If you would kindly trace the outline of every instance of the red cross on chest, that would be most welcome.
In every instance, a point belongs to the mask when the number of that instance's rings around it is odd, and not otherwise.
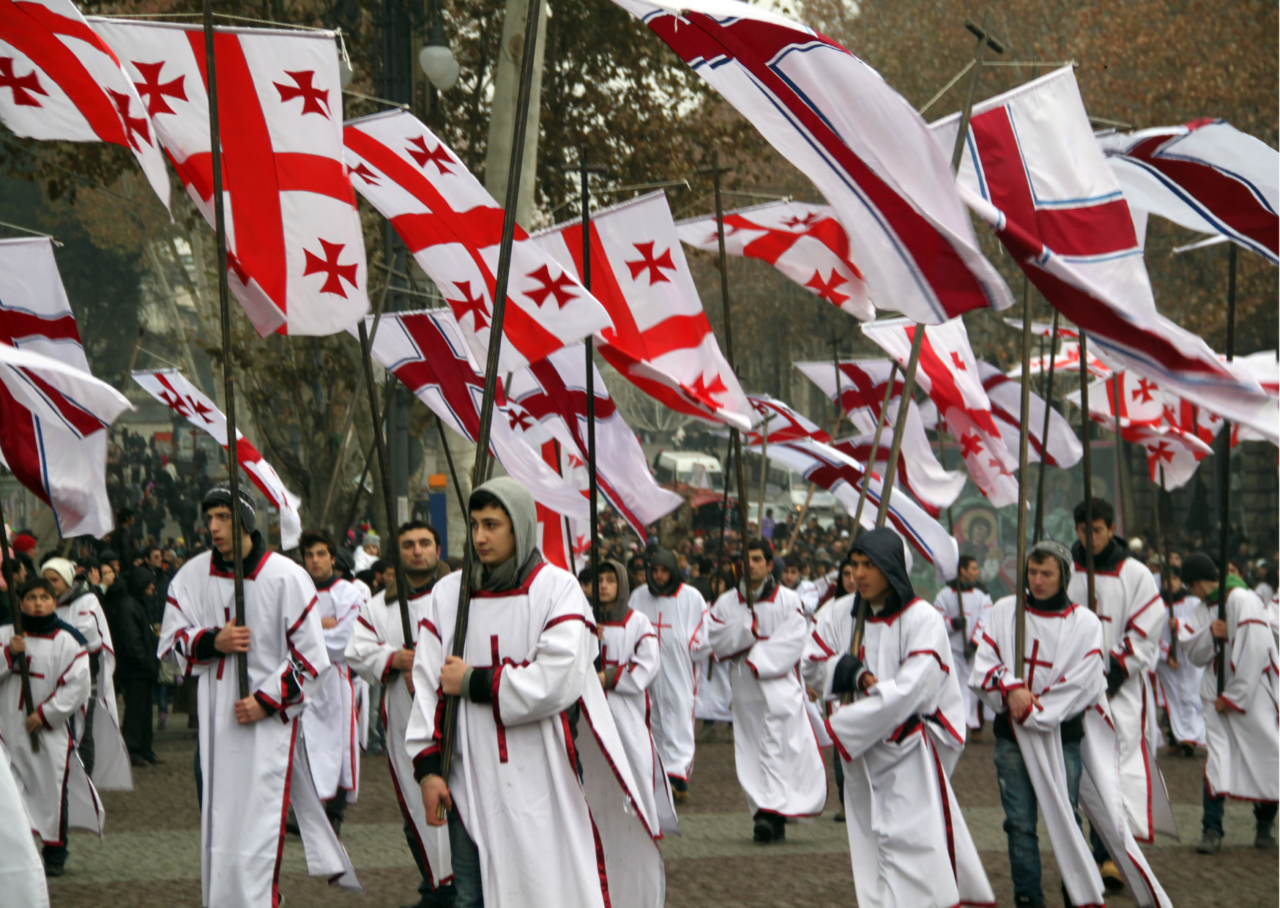
[[[1027,667],[1027,687],[1028,691],[1034,691],[1034,675],[1037,667],[1047,668],[1051,669],[1053,664],[1049,662],[1038,660],[1040,642],[1037,638],[1033,643],[1031,654],[1025,660]]]
[[[659,611],[657,620],[654,624],[660,649],[662,645],[662,629],[665,628],[673,630],[674,628],[672,624],[668,623],[664,624],[662,620],[663,618],[663,613]]]

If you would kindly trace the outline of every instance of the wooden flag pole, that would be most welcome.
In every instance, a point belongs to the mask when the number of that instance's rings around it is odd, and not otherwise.
[[[1083,468],[1085,518],[1085,537],[1082,541],[1085,554],[1087,585],[1087,605],[1089,609],[1096,612],[1094,555],[1093,544],[1092,466],[1091,449],[1091,418],[1089,409],[1088,392],[1090,377],[1088,366],[1087,340],[1085,333],[1082,329],[1079,333],[1081,407],[1081,437],[1083,449],[1082,464]]]
[[[227,437],[226,453],[232,527],[231,531],[235,622],[239,626],[245,625],[243,553],[241,547],[242,534],[238,447],[228,277],[227,253],[219,120],[219,96],[211,0],[203,0],[203,26],[204,30],[214,207],[224,386],[224,403]],[[241,652],[235,654],[239,699],[250,696],[247,660],[247,653]]]
[[[1118,513],[1122,511],[1126,497],[1126,484],[1124,475],[1127,469],[1127,465],[1124,454],[1120,411],[1122,402],[1121,383],[1121,372],[1115,371],[1112,377],[1112,400],[1114,424],[1117,485],[1116,492],[1116,509]],[[1126,518],[1130,515],[1125,513]]]
[[[1165,483],[1164,467],[1162,463],[1158,468],[1158,483],[1153,483],[1154,515],[1154,524],[1156,540],[1161,559],[1160,585],[1161,591],[1170,587],[1170,568],[1168,562],[1168,552],[1165,544],[1160,513],[1161,496]],[[1168,660],[1175,663],[1178,659],[1178,638],[1176,633],[1171,633]]]
[[[23,635],[22,614],[16,586],[15,573],[11,559],[10,546],[6,531],[2,506],[0,506],[0,565],[8,592],[15,636]],[[25,714],[28,718],[35,710],[32,697],[30,683],[29,656],[24,652],[18,659],[20,675],[21,693]],[[30,744],[33,754],[40,751],[39,731],[30,733]]]
[[[1227,564],[1229,557],[1230,461],[1232,424],[1224,418],[1220,446],[1221,501],[1219,578],[1217,612],[1218,620],[1226,622],[1227,617]],[[1232,241],[1229,245],[1229,270],[1228,279],[1226,361],[1230,363],[1234,358],[1235,308],[1236,287],[1237,244]],[[1217,644],[1216,663],[1217,693],[1220,698],[1224,692],[1226,647],[1224,641]]]
[[[1049,367],[1044,396],[1045,410],[1042,431],[1042,445],[1041,460],[1037,484],[1037,492],[1034,541],[1039,542],[1043,536],[1044,528],[1044,504],[1045,476],[1048,452],[1049,427],[1052,410],[1052,400],[1059,322],[1059,313],[1055,308],[1053,318],[1049,357]]]
[[[512,254],[527,121],[535,59],[535,50],[542,0],[529,0],[526,15],[524,40],[499,254],[477,443],[477,453],[472,477],[473,489],[487,473],[491,429]],[[453,655],[461,657],[465,648],[471,594],[474,548],[468,535],[464,552],[463,567],[452,646]],[[447,785],[455,747],[459,696],[450,695],[446,697],[441,736],[441,775]],[[438,819],[443,819],[445,809],[442,801],[439,806]]]
[[[1021,383],[1019,457],[1019,479],[1017,533],[1017,580],[1015,614],[1015,678],[1022,679],[1025,661],[1026,607],[1026,533],[1028,494],[1029,431],[1031,379],[1030,375],[1031,321],[1029,284],[1024,275],[1023,300],[1023,318],[1021,364]]]

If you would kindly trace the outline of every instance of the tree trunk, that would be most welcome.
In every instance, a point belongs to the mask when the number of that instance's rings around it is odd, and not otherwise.
[[[515,113],[528,0],[506,0],[500,53],[496,68],[493,99],[487,147],[485,178],[486,188],[500,205],[504,204],[511,155]],[[516,210],[517,223],[527,228],[533,208],[539,133],[539,114],[547,13],[544,0],[544,7],[540,16],[535,54],[535,62],[523,155],[520,188]]]

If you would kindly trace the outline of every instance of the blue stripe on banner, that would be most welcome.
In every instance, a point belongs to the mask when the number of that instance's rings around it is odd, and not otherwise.
[[[49,479],[43,434],[42,422],[33,412],[31,415],[36,432],[36,436],[42,481],[46,496],[51,503],[51,509],[59,532],[59,536],[63,536],[63,528],[58,508],[52,504],[55,500]]]

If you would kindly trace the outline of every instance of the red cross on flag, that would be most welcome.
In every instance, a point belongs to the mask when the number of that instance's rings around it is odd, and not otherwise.
[[[431,277],[450,306],[476,362],[486,363],[504,212],[481,184],[432,132],[408,112],[394,111],[351,121],[345,128],[346,157],[357,190],[392,224],[420,266]],[[502,373],[513,372],[612,324],[604,308],[578,281],[516,226],[498,368]]]
[[[158,400],[196,427],[208,433],[226,451],[228,443],[226,418],[214,401],[203,393],[176,369],[153,371],[136,371],[131,374],[136,383]],[[295,549],[303,532],[299,511],[300,499],[286,488],[281,478],[250,441],[237,430],[237,455],[240,466],[252,482],[279,512],[282,549]]]
[[[753,445],[760,444],[766,436],[770,443],[791,441],[803,438],[810,438],[823,443],[829,443],[831,439],[827,432],[784,402],[767,395],[753,395],[748,398],[755,411],[761,416],[761,422],[754,430],[744,434],[743,444]]]
[[[682,497],[657,485],[651,474],[639,440],[618,411],[597,369],[594,375],[596,460],[598,490],[644,542],[647,526],[682,505]],[[586,360],[584,346],[577,344],[558,351],[512,377],[507,396],[561,444],[562,457],[571,464],[571,457],[584,464],[587,450],[586,403]],[[562,471],[585,495],[588,487],[585,468]]]
[[[63,140],[79,142],[106,142],[130,149],[162,203],[169,206],[170,187],[162,153],[146,114],[146,107],[112,49],[91,28],[71,0],[1,0],[0,5],[0,119],[15,135],[42,140]]]
[[[1017,483],[1012,474],[1019,464],[1002,439],[987,392],[983,386],[962,319],[957,318],[943,324],[928,326],[922,346],[915,382],[934,402],[956,440],[974,483],[996,508],[1017,502]],[[862,330],[905,369],[916,327],[904,318],[863,324]]]
[[[863,273],[853,261],[849,237],[830,206],[788,201],[778,201],[724,213],[726,254],[756,259],[770,264],[814,295],[861,320],[874,319],[875,311],[869,300]],[[718,229],[715,217],[700,217],[679,222],[676,226],[682,242],[718,255]]]
[[[44,237],[0,241],[0,460],[27,489],[52,508],[59,533],[64,538],[80,535],[105,536],[114,526],[105,477],[107,433],[102,430],[131,406],[122,395],[90,374],[89,367],[56,265],[50,240]]]
[[[1145,426],[1121,430],[1125,439],[1142,445],[1146,452],[1150,477],[1153,483],[1160,484],[1163,478],[1163,488],[1170,490],[1182,487],[1191,479],[1201,461],[1213,453],[1212,448],[1194,435],[1180,430],[1172,426]]]
[[[447,309],[383,315],[372,348],[372,356],[392,373],[451,429],[474,443],[478,437],[484,378],[456,321]],[[587,518],[589,506],[584,496],[560,477],[542,458],[541,445],[549,438],[526,434],[526,427],[533,428],[533,422],[521,408],[509,405],[499,378],[491,426],[491,450],[508,474],[529,489],[536,501],[562,515]]]
[[[365,250],[355,197],[343,164],[341,90],[333,32],[288,32],[221,27],[215,33],[229,285],[259,334],[328,335],[350,327],[369,310]],[[201,27],[92,18],[93,29],[114,48],[135,83],[162,143],[194,203],[211,226],[214,222],[213,191],[204,36]]]
[[[982,255],[945,154],[932,143],[926,123],[880,74],[828,37],[761,6],[725,0],[613,0],[643,22],[761,133],[780,154],[810,179],[832,206],[848,234],[854,260],[862,271],[872,300],[879,299],[913,320],[933,325],[975,309],[1011,307],[1013,298],[997,271]]]
[[[964,472],[947,470],[938,462],[926,433],[920,410],[913,401],[910,406],[902,442],[896,480],[934,518],[960,495],[966,480]],[[875,426],[891,369],[890,360],[840,362],[841,405],[861,434],[833,442],[832,447],[863,463],[870,463]],[[805,362],[793,364],[834,403],[836,395],[836,364],[829,362]],[[873,467],[882,477],[886,471],[892,433],[901,399],[902,382],[899,372],[886,421],[887,431],[882,432]]]
[[[600,354],[632,383],[665,406],[696,419],[722,423],[746,430],[753,416],[739,384],[722,353],[706,317],[679,240],[664,193],[658,191],[592,215],[591,269],[592,291],[608,311],[614,327],[600,332]],[[582,274],[582,221],[574,220],[534,235],[533,239],[574,276]]]
[[[1128,134],[1113,133],[1098,137],[1098,142],[1122,186],[1129,205],[1156,214],[1200,233],[1218,233],[1261,255],[1273,264],[1280,264],[1280,157],[1275,149],[1219,119],[1202,119],[1180,126],[1152,128]]]
[[[1034,376],[1048,371],[1052,364],[1056,382],[1077,380],[1080,369],[1080,353],[1078,340],[1061,340],[1063,335],[1060,329],[1060,344],[1056,356],[1033,356],[1029,362],[1029,372]],[[1091,352],[1089,356],[1088,371],[1093,378],[1105,378],[1111,375],[1111,369],[1100,359]],[[1021,365],[1017,364],[1007,375],[1011,378],[1018,378],[1021,374]]]
[[[1120,413],[1120,427],[1158,426],[1165,423],[1165,396],[1154,381],[1126,370],[1115,374],[1104,380],[1092,382],[1089,387],[1089,407],[1092,418],[1104,425],[1109,425],[1114,428],[1116,413],[1116,389],[1119,382]],[[1081,395],[1078,389],[1067,394],[1067,399],[1079,407]]]
[[[966,148],[957,180],[966,201],[991,227],[1031,281],[1059,312],[1088,334],[1090,348],[1113,363],[1147,374],[1174,392],[1236,420],[1260,426],[1266,423],[1267,397],[1256,382],[1225,367],[1202,339],[1158,314],[1133,218],[1117,179],[1094,138],[1071,67],[1064,68],[974,106]],[[938,146],[951,149],[959,124],[959,113],[933,124]]]

